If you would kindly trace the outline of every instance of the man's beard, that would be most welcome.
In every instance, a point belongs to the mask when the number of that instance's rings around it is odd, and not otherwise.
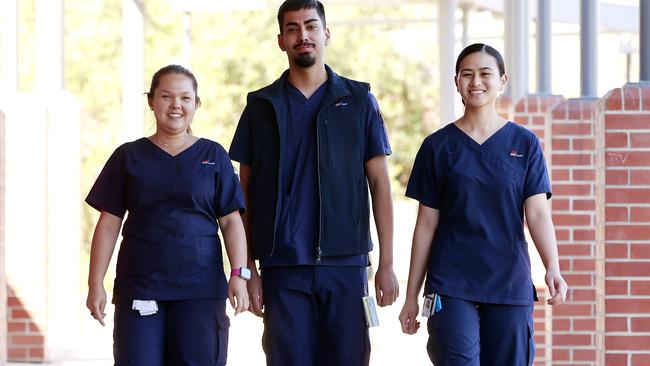
[[[303,53],[305,54],[299,54],[298,57],[294,58],[294,60],[295,64],[303,68],[308,68],[312,66],[316,63],[316,58],[308,53]]]

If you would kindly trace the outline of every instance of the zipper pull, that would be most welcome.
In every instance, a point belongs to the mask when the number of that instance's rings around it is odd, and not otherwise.
[[[319,245],[317,248],[317,252],[316,263],[320,263],[322,255],[321,247]]]

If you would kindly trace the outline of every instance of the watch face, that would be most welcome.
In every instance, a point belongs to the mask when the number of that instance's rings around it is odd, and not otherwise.
[[[251,270],[247,268],[243,267],[241,267],[239,276],[247,280],[249,280],[251,277]]]

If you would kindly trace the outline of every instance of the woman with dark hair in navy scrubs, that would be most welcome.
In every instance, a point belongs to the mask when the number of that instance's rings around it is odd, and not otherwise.
[[[94,318],[104,325],[106,297],[103,281],[121,228],[124,215],[128,212],[122,231],[123,238],[118,255],[113,300],[115,305],[114,356],[116,365],[152,366],[173,365],[226,365],[229,320],[224,312],[227,297],[237,314],[247,310],[249,302],[246,285],[250,273],[246,268],[246,240],[240,213],[245,210],[239,182],[227,153],[218,143],[191,135],[190,125],[200,101],[197,92],[197,81],[190,71],[178,65],[169,65],[154,73],[147,100],[156,120],[156,132],[151,136],[124,144],[116,149],[107,162],[85,201],[101,213],[92,239],[87,306]],[[233,272],[228,283],[224,274],[219,227],[225,242],[225,246]]]
[[[546,268],[545,280],[551,296],[547,304],[556,305],[565,301],[567,285],[560,273],[556,239],[547,200],[551,197],[551,186],[539,141],[532,132],[499,116],[496,112],[495,101],[507,82],[502,56],[493,48],[483,44],[473,44],[464,49],[457,59],[455,82],[465,106],[464,116],[426,137],[417,155],[405,195],[419,201],[418,217],[414,231],[406,300],[399,317],[403,332],[412,335],[418,330],[418,296],[426,275],[424,315],[428,317],[429,340],[427,346],[430,359],[437,366],[463,365],[484,366],[532,365],[534,357],[533,325],[532,312],[536,294],[531,278],[530,261],[524,231],[524,213],[532,239]]]

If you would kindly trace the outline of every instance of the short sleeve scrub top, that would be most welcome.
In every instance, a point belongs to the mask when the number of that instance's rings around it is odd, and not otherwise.
[[[218,234],[218,219],[235,211],[245,209],[238,179],[227,153],[218,143],[205,139],[199,139],[192,146],[173,157],[145,137],[118,147],[107,161],[85,201],[97,210],[105,211],[121,218],[128,212],[122,231],[123,238],[118,255],[113,303],[137,299],[148,300],[172,300],[227,297],[227,283],[223,268],[221,244]]]
[[[530,261],[524,231],[524,201],[531,196],[544,192],[550,199],[551,187],[539,140],[532,132],[512,122],[508,122],[481,145],[477,143],[452,123],[442,128],[425,139],[417,155],[407,189],[406,195],[417,200],[423,205],[439,210],[439,221],[433,240],[425,284],[425,293],[434,293],[470,301],[499,304],[530,305],[536,296],[531,277]]]

